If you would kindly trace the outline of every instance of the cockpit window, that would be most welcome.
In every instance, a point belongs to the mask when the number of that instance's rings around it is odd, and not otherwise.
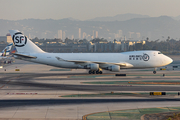
[[[158,54],[163,54],[160,52],[158,52]]]

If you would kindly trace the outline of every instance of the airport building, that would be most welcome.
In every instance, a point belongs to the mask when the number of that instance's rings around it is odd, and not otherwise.
[[[0,36],[0,43],[3,44],[8,43],[12,43],[13,42],[11,36]]]
[[[5,35],[7,36],[0,36],[0,51],[2,51],[8,44],[13,42],[12,37],[11,38],[10,34]]]
[[[119,52],[132,50],[136,44],[138,44],[142,45],[146,44],[146,41],[142,40],[143,41],[133,40],[127,40],[119,41],[115,40],[113,41],[109,41],[98,39],[96,41],[80,40],[72,40],[67,38],[64,42],[60,39],[55,39],[51,40],[51,39],[46,40],[42,39],[41,40],[37,39],[32,40],[34,43],[47,52]],[[84,36],[85,38],[85,35]]]

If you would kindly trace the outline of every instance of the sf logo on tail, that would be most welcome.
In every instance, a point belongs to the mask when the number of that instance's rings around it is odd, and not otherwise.
[[[26,37],[20,32],[16,33],[13,35],[13,41],[15,46],[19,47],[23,47],[27,42],[27,37]]]

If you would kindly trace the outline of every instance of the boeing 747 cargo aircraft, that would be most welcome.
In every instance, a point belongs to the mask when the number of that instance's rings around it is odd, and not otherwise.
[[[132,69],[134,68],[138,69],[149,68],[155,68],[153,72],[155,75],[156,71],[156,68],[170,64],[173,60],[167,56],[162,54],[160,51],[134,51],[130,52],[114,53],[48,53],[43,51],[30,40],[19,31],[17,30],[11,30],[9,31],[12,37],[15,46],[18,52],[14,54],[16,58],[38,63],[64,68],[77,69],[89,69],[89,74],[102,74],[102,70],[108,70],[114,72],[118,72],[121,70],[119,69],[128,68]]]

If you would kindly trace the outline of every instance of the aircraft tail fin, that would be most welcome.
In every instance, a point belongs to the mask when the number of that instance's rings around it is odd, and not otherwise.
[[[16,53],[16,48],[14,46],[14,48],[11,52],[10,54],[12,54]]]
[[[10,51],[12,47],[13,43],[11,43],[9,44],[5,47],[1,53],[2,53],[2,56],[6,56],[10,54]]]
[[[7,56],[6,55],[6,48],[2,54],[3,57]]]
[[[15,46],[18,53],[40,53],[45,52],[41,49],[30,40],[19,31],[17,30],[9,30],[10,33]]]

